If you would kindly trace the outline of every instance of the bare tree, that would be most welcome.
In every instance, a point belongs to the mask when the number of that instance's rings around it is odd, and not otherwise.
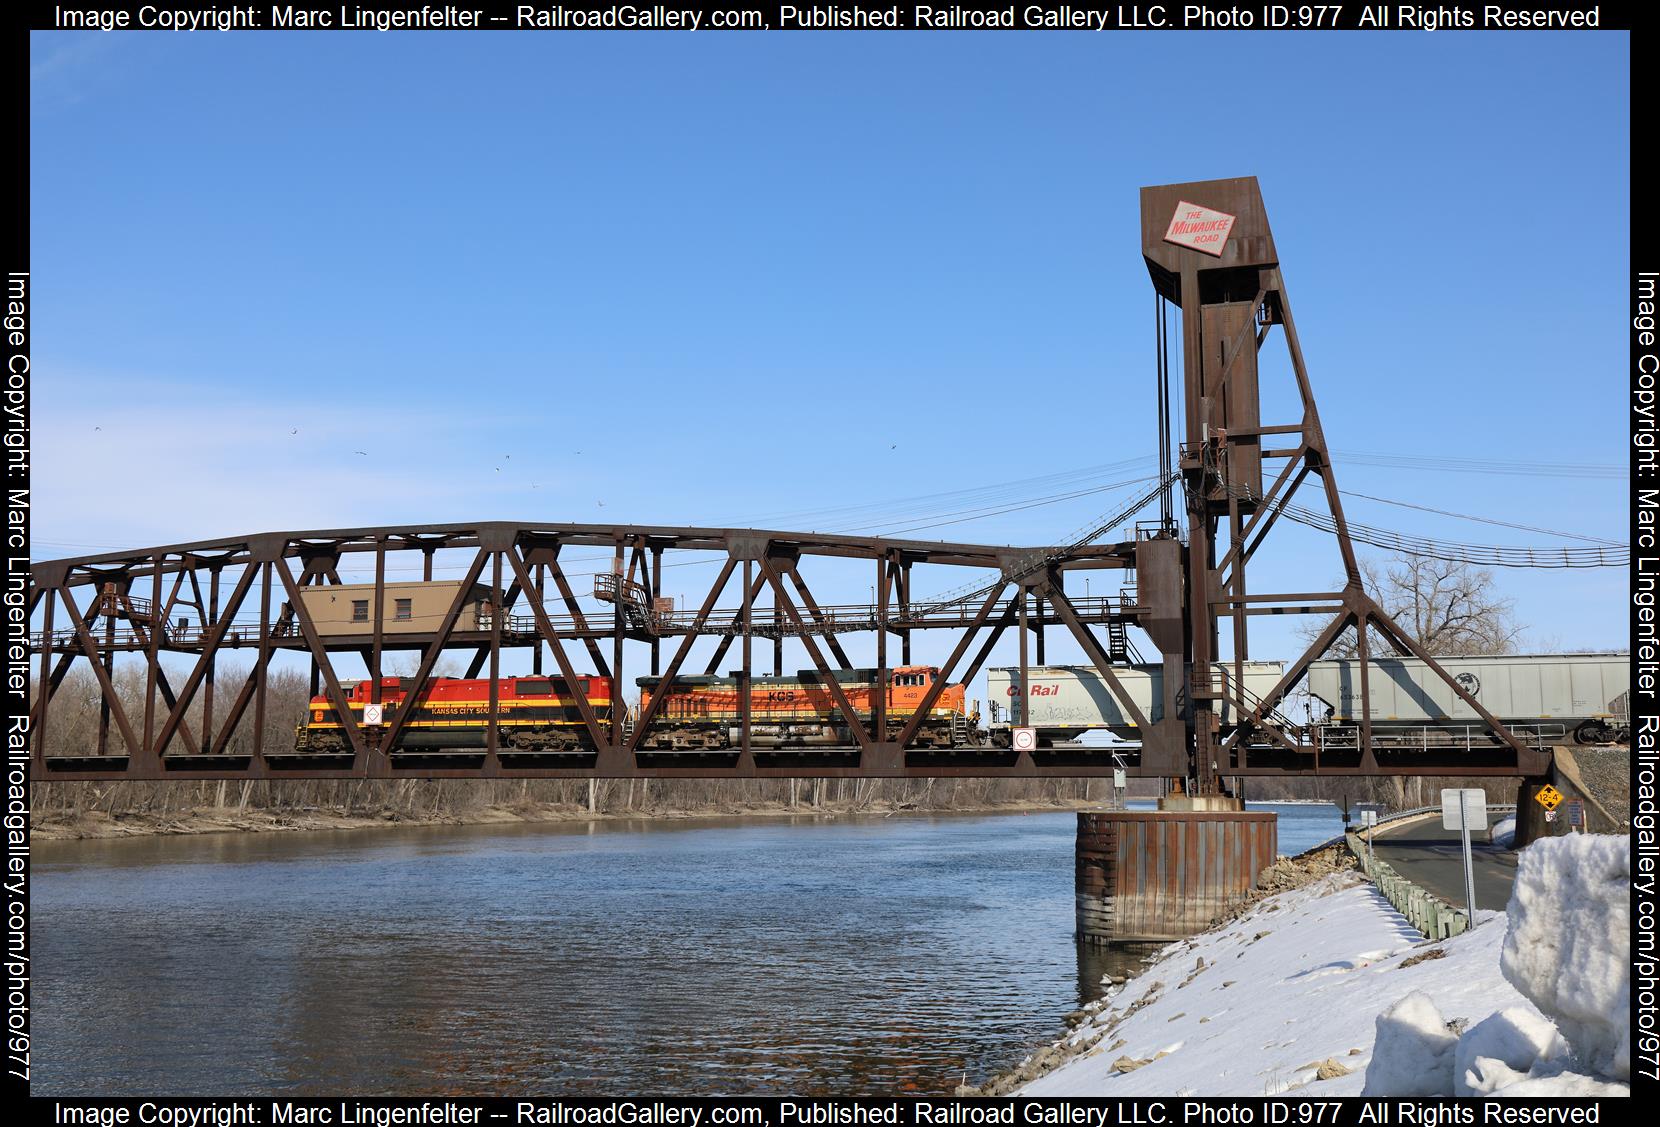
[[[1420,556],[1403,556],[1388,568],[1378,601],[1430,654],[1452,656],[1512,653],[1523,629],[1513,621],[1513,600],[1497,596],[1492,572],[1465,564]]]
[[[1381,568],[1373,561],[1360,562],[1366,589],[1404,630],[1433,656],[1466,656],[1512,653],[1523,630],[1514,620],[1512,600],[1498,595],[1492,572],[1459,562],[1403,553]],[[1353,659],[1357,652],[1357,633],[1350,627],[1335,642],[1326,656]],[[1369,635],[1372,654],[1388,654],[1394,650],[1374,628]],[[1309,621],[1302,628],[1302,635],[1311,642],[1326,623]]]

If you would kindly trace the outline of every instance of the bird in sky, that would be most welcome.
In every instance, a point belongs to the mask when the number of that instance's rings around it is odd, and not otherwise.
[[[366,451],[359,450],[355,450],[354,453],[363,456],[368,456]]]
[[[297,435],[299,429],[295,428],[290,431],[291,435]]]

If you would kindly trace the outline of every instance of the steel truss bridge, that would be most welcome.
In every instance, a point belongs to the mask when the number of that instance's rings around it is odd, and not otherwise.
[[[1150,753],[1160,730],[1123,688],[1119,675],[1134,656],[1125,627],[1149,628],[1181,610],[1177,588],[1125,588],[1114,596],[1074,597],[1066,581],[1077,572],[1146,570],[1181,554],[1179,542],[1159,536],[1061,551],[751,530],[492,524],[288,532],[40,563],[32,567],[29,606],[40,679],[31,713],[37,778],[126,779],[481,777],[1097,776],[1123,764],[1131,775],[1168,775],[1180,765]],[[388,653],[419,654],[414,684],[424,686],[445,654],[465,656],[468,676],[499,677],[503,655],[529,651],[533,673],[554,672],[571,681],[588,671],[625,683],[631,650],[644,673],[670,678],[735,659],[746,677],[755,669],[757,640],[771,645],[773,674],[782,674],[783,639],[798,639],[824,680],[853,742],[847,748],[751,748],[747,713],[739,720],[746,738],[731,750],[673,752],[645,749],[641,742],[656,717],[651,703],[631,722],[600,717],[576,694],[591,749],[560,753],[515,751],[490,719],[483,750],[436,753],[399,748],[403,715],[369,728],[348,705],[335,659],[360,656],[377,690]],[[1019,633],[1021,669],[1045,663],[1046,637],[1057,629],[1075,641],[1149,739],[1141,748],[1066,746],[1025,751],[988,746],[928,750],[911,746],[919,725],[947,683],[971,682],[1009,629]],[[1291,752],[1265,737],[1242,743],[1224,773],[1517,773],[1527,767],[1509,746],[1415,751],[1394,764],[1367,765],[1355,750],[1308,743]],[[881,694],[867,718],[852,708],[832,674],[853,665],[842,643],[848,634],[872,639],[879,675],[911,663],[911,640],[918,631],[944,631],[955,640],[922,706],[899,723],[882,715]],[[342,717],[351,753],[330,757],[267,742],[267,685],[273,656],[286,653],[309,658],[313,695],[327,695]],[[438,551],[471,557],[443,619],[426,628],[396,634],[386,630],[387,574],[413,564],[429,582]],[[84,755],[45,755],[53,695],[77,661],[92,669],[101,690],[99,730]],[[373,603],[372,630],[330,634],[307,609],[304,589],[341,584],[341,568],[374,572],[374,582],[351,588]],[[866,560],[878,599],[869,606],[823,606],[807,580],[814,560]],[[663,569],[695,552],[700,563],[713,551],[726,556],[696,609],[667,610],[660,599]],[[595,577],[595,593],[609,608],[585,609],[559,556],[567,547],[610,549],[613,570]],[[941,567],[980,569],[986,580],[969,599],[917,603],[913,585]],[[124,704],[113,678],[117,654],[143,663],[142,711]],[[503,594],[500,609],[464,627],[462,612],[470,591],[480,582]],[[217,665],[233,652],[252,659],[246,677],[228,700],[216,684]],[[162,657],[190,663],[183,681],[173,684]],[[1336,611],[1342,594],[1332,592],[1308,606]],[[1249,615],[1293,612],[1285,605],[1252,605]],[[1238,699],[1245,714],[1261,701]]]
[[[39,681],[30,712],[35,779],[761,776],[1095,776],[1123,764],[1130,774],[1188,780],[1196,794],[1216,794],[1224,777],[1283,773],[1545,775],[1550,751],[1510,731],[1401,629],[1364,588],[1259,188],[1250,177],[1142,189],[1143,256],[1155,291],[1160,487],[1083,542],[1059,548],[1016,548],[777,531],[509,523],[282,532],[33,564],[28,603]],[[784,638],[800,640],[852,741],[844,748],[755,748],[746,692],[736,747],[684,752],[645,748],[661,693],[634,718],[602,717],[577,693],[587,751],[533,752],[508,746],[497,726],[502,653],[530,649],[536,674],[549,658],[568,685],[590,671],[626,686],[625,656],[649,648],[644,671],[670,680],[696,667],[693,649],[714,673],[736,645],[743,680],[753,676],[756,639],[772,643],[774,673],[781,673]],[[1044,663],[1046,632],[1060,630],[1075,641],[1141,735],[1140,747],[916,748],[918,730],[946,684],[971,682],[1008,629],[1018,631],[1020,672]],[[380,727],[362,725],[347,704],[334,658],[360,655],[379,702],[384,658],[393,650],[419,653],[410,699],[425,687],[444,654],[467,654],[467,676],[488,675],[491,686],[484,748],[436,755],[401,745],[406,708]],[[1422,661],[1488,726],[1484,746],[1391,748],[1371,734],[1369,677],[1372,638]],[[1342,590],[1268,594],[1247,585],[1247,566],[1300,489],[1317,482],[1346,579]],[[842,641],[870,637],[880,678],[910,661],[917,631],[944,631],[955,639],[919,709],[889,721],[878,692],[868,721],[851,704],[834,673],[851,666]],[[314,695],[326,695],[342,718],[349,754],[300,753],[267,740],[268,682],[274,655],[307,656]],[[1350,630],[1358,642],[1360,724],[1336,747],[1278,707],[1312,663]],[[469,559],[464,578],[433,628],[385,630],[388,560],[415,561],[428,581],[438,551]],[[1264,614],[1324,614],[1330,621],[1267,695],[1244,690],[1250,622]],[[91,668],[99,689],[97,731],[77,753],[47,755],[53,696],[78,661]],[[343,562],[373,573],[371,633],[316,622],[302,592],[339,583]],[[1271,336],[1284,336],[1302,414],[1276,422],[1262,420],[1257,355]],[[815,600],[806,573],[830,559],[866,561],[875,589],[869,606],[826,606]],[[662,604],[662,572],[688,553],[724,555],[718,575],[691,613]],[[606,548],[613,564],[594,592],[609,610],[584,611],[560,555],[572,546]],[[1131,697],[1121,676],[1137,657],[1130,627],[1164,675],[1156,721]],[[985,579],[966,594],[918,601],[912,584],[938,591],[931,568],[974,568]],[[1124,581],[1114,597],[1077,598],[1067,579],[1094,569],[1116,570]],[[216,699],[216,664],[232,650],[252,655],[251,669],[229,699]],[[142,704],[130,708],[115,684],[117,655],[143,666]],[[1093,543],[1157,499],[1159,516],[1124,542]],[[493,594],[490,614],[462,616],[471,589],[483,582]],[[162,657],[191,661],[181,684],[170,682]],[[1172,515],[1178,483],[1185,511],[1185,535]],[[1170,340],[1168,307],[1180,313],[1180,340]],[[252,741],[232,739],[251,722]],[[1171,409],[1179,379],[1181,418]]]

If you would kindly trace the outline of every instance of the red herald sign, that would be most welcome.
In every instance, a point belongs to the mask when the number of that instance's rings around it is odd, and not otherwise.
[[[1219,256],[1236,220],[1235,216],[1180,200],[1164,239],[1168,242],[1190,248],[1212,256]]]

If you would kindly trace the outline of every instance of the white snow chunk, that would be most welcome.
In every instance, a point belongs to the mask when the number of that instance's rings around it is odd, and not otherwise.
[[[1485,1096],[1497,1091],[1526,1081],[1529,1077],[1524,1073],[1512,1069],[1502,1061],[1494,1058],[1476,1056],[1472,1061],[1460,1057],[1456,1070],[1455,1085],[1458,1096]]]
[[[1494,1091],[1492,1095],[1500,1097],[1594,1097],[1605,1096],[1626,1097],[1630,1095],[1629,1084],[1605,1080],[1572,1072],[1563,1072],[1552,1075],[1530,1076]]]
[[[1448,1096],[1454,1093],[1455,1050],[1458,1038],[1448,1027],[1434,1001],[1422,991],[1414,990],[1377,1016],[1373,1058],[1367,1070],[1363,1096]]]
[[[1522,1007],[1509,1007],[1482,1020],[1460,1037],[1455,1050],[1454,1094],[1460,1096],[1486,1095],[1503,1086],[1522,1080],[1537,1062],[1564,1055],[1568,1048],[1556,1028],[1532,1010]]]
[[[1610,835],[1575,834],[1536,841],[1519,855],[1515,885],[1507,911],[1509,926],[1501,957],[1501,970],[1507,980],[1557,1025],[1578,1062],[1594,1074],[1621,1079],[1630,1078],[1630,870],[1627,838]]]

